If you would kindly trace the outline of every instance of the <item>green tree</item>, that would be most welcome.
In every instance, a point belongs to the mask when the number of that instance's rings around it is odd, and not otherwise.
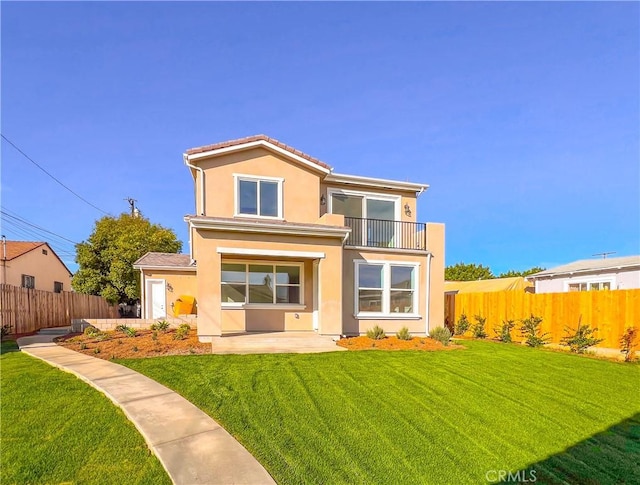
[[[489,267],[484,267],[483,265],[473,264],[457,263],[456,265],[445,267],[445,279],[448,281],[471,281],[489,279],[495,278]]]
[[[94,229],[88,240],[76,245],[76,262],[80,266],[72,280],[72,286],[75,292],[102,296],[111,303],[129,303],[140,297],[139,273],[132,266],[135,261],[148,252],[159,252],[176,253],[180,251],[182,246],[174,231],[152,223],[144,217],[135,217],[128,214],[122,214],[118,217],[107,216],[96,221]]]
[[[532,274],[545,270],[547,268],[537,267],[533,267],[529,269],[522,271],[511,270],[500,274],[498,278],[515,277],[525,277]]]

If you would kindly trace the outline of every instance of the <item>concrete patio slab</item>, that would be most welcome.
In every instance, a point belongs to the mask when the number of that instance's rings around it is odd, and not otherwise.
[[[270,353],[313,353],[343,351],[348,349],[337,346],[332,337],[319,335],[314,332],[258,332],[254,333],[229,334],[214,338],[212,342],[212,354],[247,354]]]
[[[274,484],[274,481],[264,468],[246,449],[215,421],[195,406],[168,388],[126,367],[101,359],[78,353],[55,344],[53,340],[59,333],[47,333],[18,339],[19,349],[30,355],[75,375],[106,395],[123,410],[125,414],[140,432],[153,452],[158,457],[174,484]]]

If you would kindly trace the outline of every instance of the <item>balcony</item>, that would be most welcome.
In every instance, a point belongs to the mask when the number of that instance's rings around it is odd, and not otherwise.
[[[351,232],[345,244],[350,246],[380,248],[414,250],[427,250],[427,240],[426,223],[421,223],[375,219],[368,219],[352,217],[345,217],[345,225],[351,228]]]

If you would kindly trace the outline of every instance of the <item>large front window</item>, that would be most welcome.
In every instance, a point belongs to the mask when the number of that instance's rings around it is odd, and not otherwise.
[[[302,264],[245,263],[222,263],[221,286],[222,305],[252,304],[302,304],[302,293],[301,289],[302,273]]]
[[[369,262],[356,262],[356,306],[358,315],[388,315],[392,316],[397,314],[414,315],[418,313],[417,304],[417,285],[418,265],[409,263]]]
[[[282,218],[282,179],[268,178],[260,178],[249,176],[236,175],[236,215],[251,216],[271,218]]]

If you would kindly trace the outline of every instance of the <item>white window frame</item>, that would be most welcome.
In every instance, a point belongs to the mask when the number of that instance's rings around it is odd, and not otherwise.
[[[333,214],[333,200],[332,198],[334,194],[350,196],[362,197],[362,228],[360,232],[363,239],[357,246],[367,247],[367,243],[364,239],[368,237],[367,224],[367,219],[369,219],[367,212],[367,200],[377,200],[394,202],[394,221],[398,222],[402,220],[401,211],[401,207],[402,197],[398,195],[390,195],[373,192],[358,191],[332,188],[327,188],[328,204],[328,212]],[[396,235],[395,232],[392,242],[392,246],[395,246]]]
[[[590,277],[574,278],[564,281],[564,291],[569,293],[569,285],[574,284],[587,284],[587,291],[591,291],[591,284],[596,283],[610,283],[610,290],[614,290],[617,289],[616,284],[616,276],[592,276]]]
[[[240,264],[245,265],[245,277],[246,297],[247,301],[243,302],[221,302],[222,309],[296,309],[301,310],[306,308],[304,300],[304,293],[305,289],[304,282],[304,263],[299,262],[264,260],[252,260],[224,259],[221,264]],[[249,265],[272,265],[275,274],[275,266],[291,266],[298,267],[300,271],[300,303],[248,303],[249,287]],[[222,280],[222,268],[220,271],[220,294],[222,300],[222,286],[224,283]],[[274,278],[274,300],[276,297],[275,289],[277,285]]]
[[[371,260],[359,259],[354,261],[354,317],[357,319],[421,319],[419,311],[420,294],[419,283],[420,278],[421,264],[417,262],[380,260]],[[382,278],[382,312],[359,312],[359,269],[362,264],[371,265],[383,265]],[[391,312],[390,306],[391,280],[391,266],[402,266],[414,268],[414,277],[413,300],[412,305],[413,313],[401,313]]]
[[[283,186],[284,178],[252,175],[233,173],[234,183],[234,217],[253,218],[276,220],[283,220]],[[277,183],[277,216],[266,216],[260,215],[260,183],[261,181]],[[257,214],[245,214],[240,212],[240,181],[248,181],[257,183],[257,189],[256,193],[257,199]]]
[[[373,200],[394,201],[394,213],[395,221],[401,221],[401,203],[402,197],[399,195],[394,195],[382,194],[374,192],[357,191],[333,188],[327,188],[328,206],[328,212],[333,214],[332,197],[335,194],[341,195],[363,197],[363,203],[362,212],[364,220],[368,218],[366,207],[366,200],[369,199]]]

